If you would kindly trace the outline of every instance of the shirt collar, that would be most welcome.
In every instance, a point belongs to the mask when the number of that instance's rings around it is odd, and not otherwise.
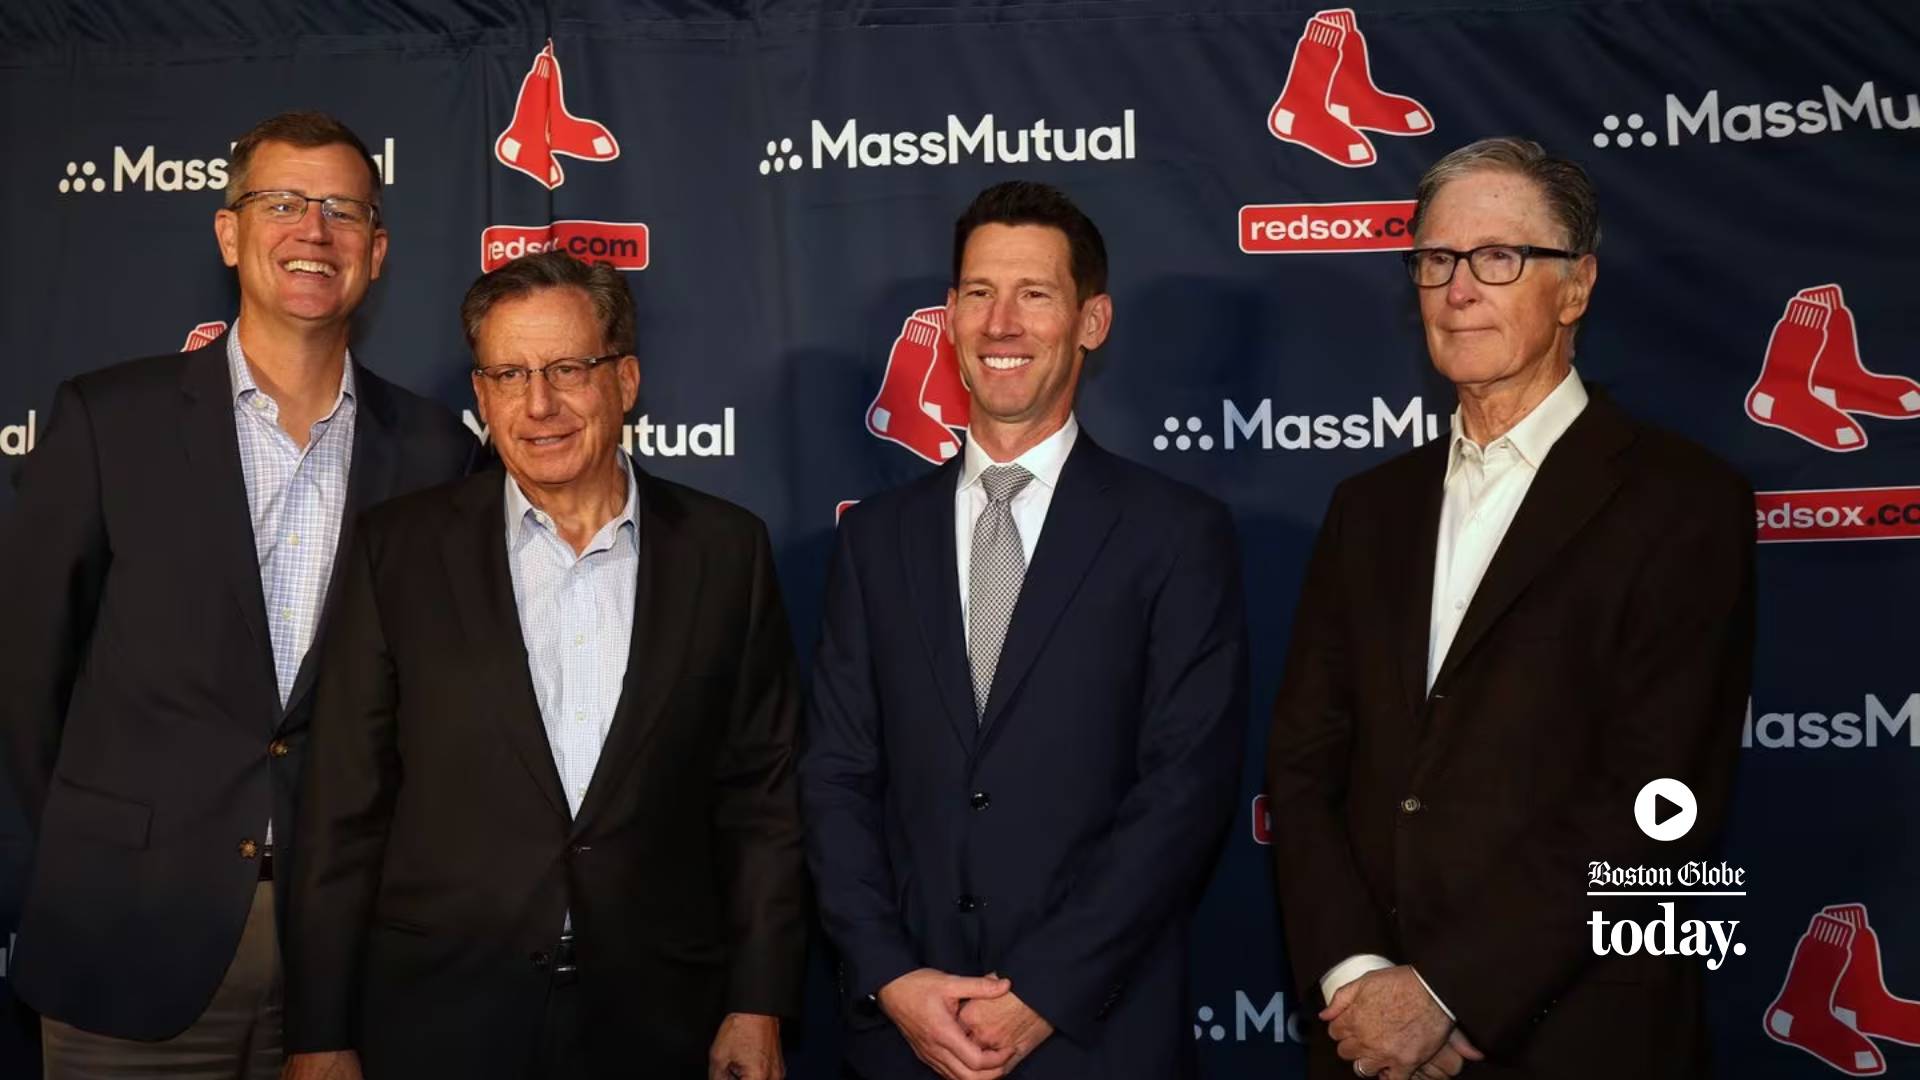
[[[1507,441],[1525,463],[1537,471],[1554,445],[1586,407],[1589,395],[1575,369],[1571,368],[1560,384],[1525,417],[1496,442]],[[1472,442],[1465,433],[1457,405],[1450,420],[1451,438],[1447,476],[1450,480]]]
[[[226,353],[234,404],[239,406],[248,404],[257,395],[264,395],[252,375],[240,342],[239,320],[237,315],[227,334]],[[345,356],[340,387],[333,405],[319,423],[330,421],[338,412],[343,402],[357,398],[353,359],[349,348]]]
[[[980,474],[987,468],[996,464],[1013,464],[1023,467],[1033,474],[1035,481],[1051,489],[1057,487],[1059,475],[1076,441],[1079,429],[1076,416],[1070,413],[1066,423],[1057,431],[1008,463],[995,463],[971,436],[965,441],[963,470],[960,490],[964,491],[978,483]]]
[[[509,550],[515,548],[527,533],[527,522],[532,521],[535,527],[552,528],[550,521],[544,513],[533,506],[511,474],[505,474],[505,520]],[[595,540],[611,536],[621,525],[633,525],[637,532],[637,483],[630,461],[625,453],[617,449],[613,452],[626,477],[627,496],[623,509],[596,533]],[[597,542],[588,546],[590,550],[600,546]]]

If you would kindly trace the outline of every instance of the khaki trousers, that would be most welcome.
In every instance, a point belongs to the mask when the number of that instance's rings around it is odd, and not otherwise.
[[[272,883],[259,883],[235,957],[203,1014],[186,1030],[170,1039],[154,1042],[121,1039],[87,1032],[51,1019],[42,1019],[42,1042],[45,1080],[243,1080],[277,1080],[283,1063],[283,979],[278,947]]]

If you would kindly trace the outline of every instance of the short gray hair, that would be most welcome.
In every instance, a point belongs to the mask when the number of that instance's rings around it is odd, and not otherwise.
[[[496,304],[550,288],[572,288],[580,290],[590,300],[606,345],[622,354],[632,354],[635,346],[635,316],[630,288],[620,272],[604,262],[584,262],[562,251],[546,251],[521,256],[480,277],[468,290],[461,306],[463,329],[470,350],[475,345],[482,322]]]
[[[1544,199],[1551,217],[1565,230],[1564,246],[1578,256],[1595,252],[1601,239],[1599,211],[1593,183],[1583,167],[1569,159],[1552,156],[1536,141],[1515,137],[1492,137],[1477,141],[1448,153],[1425,172],[1417,187],[1410,232],[1417,236],[1433,198],[1445,184],[1473,172],[1498,171],[1520,176],[1534,183]]]

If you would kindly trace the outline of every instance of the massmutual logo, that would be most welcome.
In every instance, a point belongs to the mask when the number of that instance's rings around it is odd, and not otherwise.
[[[645,457],[736,457],[736,415],[734,407],[725,407],[719,421],[698,423],[660,423],[645,415],[622,428],[621,445],[626,452]],[[489,438],[489,428],[469,409],[462,412],[463,423],[482,444]]]
[[[1304,1044],[1300,1009],[1296,1006],[1289,1008],[1287,996],[1278,990],[1262,996],[1235,989],[1231,1009],[1217,1008],[1211,1004],[1197,1007],[1192,1028],[1195,1041],[1203,1043],[1238,1043],[1259,1042]]]
[[[1838,133],[1847,130],[1895,131],[1920,129],[1920,93],[1884,94],[1871,80],[1850,89],[1822,84],[1818,94],[1798,101],[1740,102],[1725,98],[1714,88],[1691,100],[1670,93],[1665,98],[1664,113],[1650,117],[1638,112],[1606,114],[1591,141],[1596,148],[1674,147],[1700,139],[1712,144]]]
[[[1872,749],[1883,747],[1920,749],[1920,691],[1901,698],[1868,693],[1857,703],[1840,703],[1839,709],[1756,711],[1750,698],[1742,735],[1742,748],[1771,750]]]
[[[1129,161],[1137,158],[1135,110],[1123,109],[1118,117],[1062,120],[1044,118],[1011,120],[989,113],[967,118],[953,113],[925,130],[884,131],[864,129],[857,117],[833,122],[812,119],[806,141],[783,137],[766,140],[757,169],[762,176],[814,169],[938,165]]]
[[[155,144],[134,148],[119,145],[97,158],[67,160],[55,186],[60,195],[122,193],[130,191],[165,192],[224,190],[229,182],[229,160],[224,157],[197,158],[165,155]],[[373,155],[386,187],[395,185],[396,139],[389,137],[384,140],[381,151]]]
[[[1276,410],[1273,400],[1267,397],[1247,409],[1231,399],[1223,399],[1217,417],[1169,416],[1162,421],[1162,431],[1151,439],[1155,451],[1189,452],[1232,451],[1237,449],[1290,450],[1377,449],[1398,445],[1420,446],[1441,438],[1443,415],[1427,411],[1419,395],[1398,408],[1376,395],[1368,411],[1343,414],[1284,413]]]

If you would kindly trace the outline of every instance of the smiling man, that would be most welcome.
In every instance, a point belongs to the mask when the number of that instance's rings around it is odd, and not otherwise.
[[[1348,480],[1336,489],[1308,570],[1271,730],[1268,784],[1281,912],[1298,987],[1319,989],[1327,1005],[1309,1038],[1309,1076],[1441,1077],[1458,1074],[1565,1078],[1695,1078],[1708,1074],[1699,959],[1648,955],[1596,957],[1588,947],[1588,862],[1667,866],[1702,854],[1727,805],[1750,673],[1754,629],[1752,494],[1742,477],[1698,447],[1635,420],[1573,370],[1574,339],[1597,282],[1598,205],[1586,172],[1524,139],[1484,139],[1442,158],[1419,182],[1408,263],[1433,364],[1459,394],[1450,436]],[[1684,780],[1698,797],[1699,825],[1681,842],[1658,844],[1636,829],[1633,806],[1640,787],[1661,776]],[[1649,918],[1652,903],[1612,908],[1610,917]]]
[[[826,927],[839,952],[849,1074],[864,1080],[1050,1078],[1167,1080],[1193,1074],[1185,995],[1188,922],[1216,840],[1236,801],[1246,700],[1246,644],[1233,522],[1219,502],[1100,449],[1075,418],[1075,396],[1089,353],[1106,341],[1113,316],[1104,244],[1094,224],[1058,190],[1012,181],[983,191],[957,222],[946,323],[972,403],[966,450],[918,482],[864,501],[843,516],[814,675],[802,788],[810,857]]]
[[[368,516],[346,565],[341,608],[319,694],[289,932],[289,1077],[608,1078],[781,1080],[780,1016],[797,1016],[808,908],[794,775],[799,706],[789,633],[764,525],[744,509],[645,473],[620,448],[620,431],[640,386],[631,295],[619,271],[552,251],[515,260],[476,281],[462,305],[478,406],[505,467],[393,503]]]
[[[326,621],[333,565],[359,511],[393,494],[441,482],[462,473],[475,445],[449,411],[379,379],[348,352],[349,319],[379,274],[388,246],[377,167],[353,132],[321,113],[287,113],[262,122],[235,143],[227,202],[213,219],[220,253],[239,278],[240,310],[232,330],[195,352],[140,359],[63,383],[46,437],[20,473],[18,503],[0,530],[0,656],[0,760],[38,835],[19,935],[15,990],[41,1013],[47,1077],[272,1077],[281,1069],[281,973],[274,869],[287,867],[315,678],[314,643]]]

